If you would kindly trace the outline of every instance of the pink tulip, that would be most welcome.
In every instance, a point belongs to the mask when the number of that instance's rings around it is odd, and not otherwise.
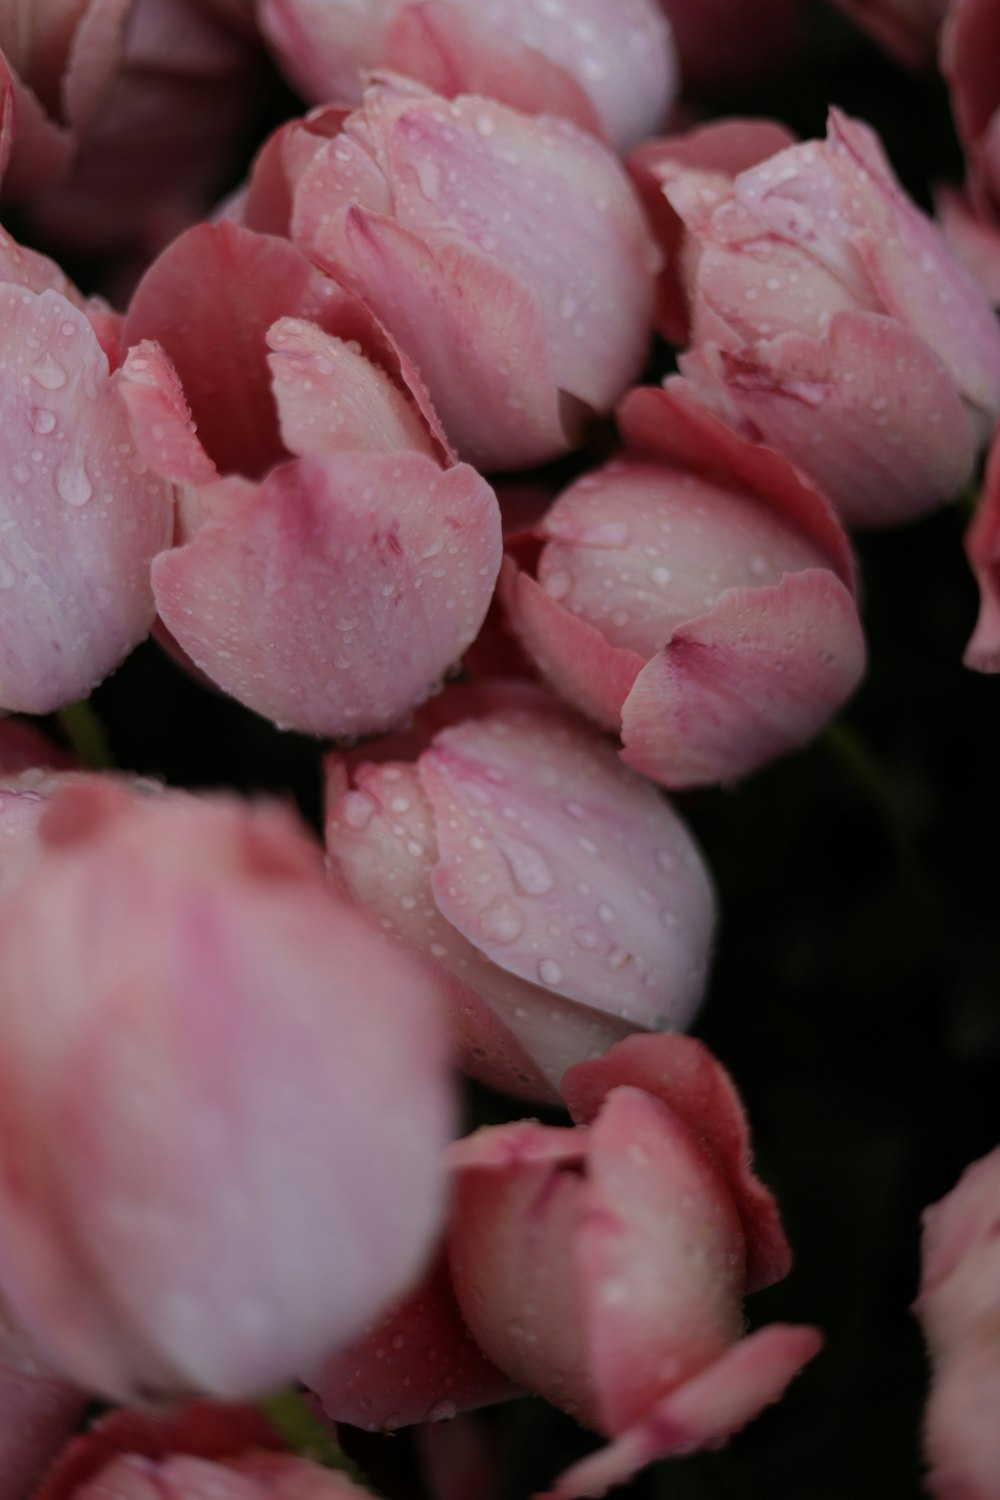
[[[215,799],[147,798],[92,783],[62,791],[41,820],[38,852],[0,904],[0,1060],[0,1296],[49,1361],[83,1386],[123,1400],[195,1390],[236,1398],[271,1387],[342,1343],[414,1280],[437,1226],[449,1112],[436,1010],[418,971],[326,891],[319,853],[285,812]]]
[[[1000,45],[1000,7],[995,0],[952,0],[942,34],[941,65],[949,85],[956,127],[966,155],[967,177],[965,194],[944,188],[939,195],[938,208],[943,231],[995,307],[1000,307],[1000,88],[995,61]]]
[[[1000,671],[1000,432],[997,434],[987,464],[983,487],[975,517],[966,534],[966,552],[979,588],[980,605],[977,623],[964,655],[965,664],[974,670],[992,673]]]
[[[123,337],[134,346],[125,364],[123,389],[143,454],[155,471],[183,486],[176,543],[153,563],[153,588],[162,623],[199,670],[238,700],[280,724],[318,735],[352,736],[386,730],[433,692],[475,637],[487,612],[502,553],[496,496],[467,465],[441,469],[447,451],[420,385],[363,308],[307,262],[291,243],[226,223],[196,228],[176,241],[146,274],[129,309]]]
[[[704,863],[686,828],[659,794],[623,768],[597,735],[553,706],[534,687],[488,684],[458,690],[435,705],[438,730],[397,756],[391,743],[375,762],[329,764],[327,840],[334,880],[396,940],[426,957],[447,1000],[460,1067],[497,1087],[530,1097],[558,1097],[559,1079],[570,1064],[598,1053],[630,1031],[681,1027],[690,1021],[703,993],[714,916],[714,898]]]
[[[826,139],[790,147],[723,184],[716,173],[680,172],[663,189],[691,239],[684,260],[695,350],[680,361],[686,388],[731,424],[778,448],[823,487],[849,524],[882,525],[909,519],[959,491],[1000,407],[1000,329],[984,300],[937,233],[900,190],[875,136],[867,127],[832,111]]]
[[[62,1380],[38,1356],[28,1341],[7,1322],[0,1306],[0,1500],[21,1500],[30,1493],[62,1443],[77,1424],[89,1399],[84,1392]]]
[[[294,241],[369,306],[417,369],[459,454],[484,470],[528,467],[565,451],[578,441],[586,413],[608,411],[643,365],[658,260],[635,194],[615,156],[594,138],[562,120],[532,119],[486,99],[463,97],[450,103],[396,78],[376,86],[331,139],[305,125],[281,152]]]
[[[923,1223],[923,1274],[916,1308],[926,1336],[933,1369],[924,1433],[925,1450],[930,1469],[927,1488],[939,1500],[996,1500],[1000,1495],[1000,1434],[995,1417],[1000,1406],[1000,1351],[995,1334],[1000,1316],[1000,1147],[968,1168],[949,1195],[925,1211]]]
[[[0,778],[15,776],[24,771],[43,769],[70,769],[78,764],[75,756],[70,752],[46,739],[34,726],[25,721],[14,719],[0,720]]]
[[[711,90],[723,90],[774,71],[794,59],[803,39],[806,7],[802,0],[659,0],[671,26],[684,85]]]
[[[791,1259],[772,1196],[752,1174],[747,1126],[740,1101],[727,1075],[700,1043],[686,1037],[628,1038],[602,1060],[578,1064],[562,1081],[574,1119],[589,1129],[565,1130],[524,1123],[481,1130],[454,1148],[455,1186],[447,1240],[457,1302],[475,1340],[499,1368],[611,1439],[610,1445],[567,1471],[555,1484],[549,1500],[601,1494],[658,1458],[722,1442],[776,1398],[821,1344],[816,1330],[774,1324],[743,1339],[742,1296],[785,1277]]]
[[[935,61],[937,36],[951,0],[835,0],[841,9],[874,37],[876,41],[900,62],[913,69],[929,69]]]
[[[553,690],[606,729],[621,733],[624,760],[636,770],[672,788],[702,785],[741,777],[812,738],[853,691],[864,669],[864,644],[853,594],[852,560],[843,530],[822,497],[775,452],[745,441],[687,399],[683,387],[637,390],[622,404],[621,423],[630,448],[625,456],[570,486],[531,535],[543,544],[532,572],[508,558],[500,590],[512,629]]]
[[[368,1493],[341,1475],[285,1452],[273,1429],[254,1409],[192,1401],[165,1416],[120,1411],[105,1418],[82,1437],[71,1443],[34,1500],[167,1500],[311,1500],[363,1500]]]
[[[171,488],[148,470],[135,451],[127,413],[111,363],[117,361],[115,320],[100,305],[86,304],[53,264],[2,237],[0,259],[5,285],[0,286],[0,395],[6,412],[0,456],[0,640],[0,708],[43,714],[88,694],[148,632],[155,613],[149,574],[151,558],[169,542],[173,521]]]
[[[562,115],[583,128],[598,131],[621,149],[655,132],[664,121],[675,85],[675,64],[669,30],[655,0],[573,0],[547,8],[529,0],[503,0],[486,8],[476,0],[390,0],[386,5],[360,7],[345,0],[264,0],[260,24],[291,79],[309,100],[360,102],[366,71],[384,68],[425,83],[442,95],[474,94],[492,98],[528,113]]]

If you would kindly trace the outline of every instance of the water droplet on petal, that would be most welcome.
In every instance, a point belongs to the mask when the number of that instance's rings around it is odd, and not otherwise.
[[[30,367],[29,374],[32,380],[38,385],[47,390],[58,390],[66,384],[67,376],[65,369],[49,354],[47,354]]]
[[[513,902],[500,898],[490,904],[482,913],[479,920],[480,929],[488,940],[501,943],[513,942],[521,935],[524,925],[523,917],[519,909]]]
[[[74,507],[80,507],[86,504],[93,494],[93,488],[82,464],[75,462],[69,462],[60,466],[55,477],[56,488],[61,498],[68,504]]]
[[[537,968],[538,975],[541,981],[547,985],[555,986],[561,983],[563,979],[563,971],[559,964],[554,960],[547,958],[539,961]]]
[[[40,435],[47,435],[55,429],[57,421],[55,414],[46,408],[38,407],[33,410],[31,416],[31,425],[34,432]]]

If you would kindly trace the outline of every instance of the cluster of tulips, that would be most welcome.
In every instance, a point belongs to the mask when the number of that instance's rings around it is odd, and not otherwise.
[[[708,982],[717,906],[706,858],[666,793],[735,783],[819,734],[863,679],[866,651],[850,529],[918,519],[974,483],[1000,411],[1000,0],[845,2],[904,63],[943,66],[969,168],[964,189],[942,190],[937,223],[908,199],[873,129],[832,108],[825,139],[802,141],[771,119],[697,118],[681,88],[723,85],[794,55],[803,15],[791,0],[131,0],[0,0],[0,147],[6,227],[0,237],[0,710],[0,795],[0,1500],[348,1500],[367,1491],[337,1465],[337,1424],[383,1431],[428,1423],[424,1484],[436,1500],[494,1493],[460,1413],[533,1391],[607,1440],[552,1481],[549,1500],[602,1495],[656,1460],[721,1444],[780,1396],[822,1344],[816,1328],[774,1322],[745,1334],[743,1297],[786,1277],[792,1260],[773,1195],[753,1173],[747,1117],[726,1066],[688,1035]],[[285,805],[177,788],[85,764],[26,720],[84,700],[151,631],[184,671],[270,722],[326,742],[324,844]],[[940,1500],[1000,1498],[1000,1151],[978,1162],[926,1220],[920,1312],[935,1370],[924,1433],[930,1486]],[[967,664],[1000,670],[1000,443],[967,542],[983,601]],[[462,1134],[455,1069],[550,1120],[512,1119]],[[263,80],[276,64],[309,110],[261,137]],[[327,1456],[296,1445],[275,1415],[283,1387],[330,1442]],[[652,334],[684,352],[662,384],[648,378]],[[85,294],[39,246],[101,276]]]

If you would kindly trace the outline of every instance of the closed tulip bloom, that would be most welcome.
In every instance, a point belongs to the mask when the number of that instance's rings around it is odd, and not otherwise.
[[[853,691],[864,669],[864,644],[853,595],[853,566],[844,533],[826,502],[776,453],[745,441],[674,390],[640,389],[623,404],[620,420],[632,445],[622,458],[570,486],[530,535],[543,544],[532,569],[517,567],[517,546],[505,565],[500,591],[512,630],[554,690],[606,729],[621,733],[623,759],[641,773],[674,788],[740,778],[812,737]]]
[[[941,65],[950,90],[954,120],[966,157],[966,183],[964,193],[948,188],[940,189],[937,205],[943,231],[995,307],[1000,307],[1000,86],[995,61],[1000,45],[1000,9],[995,0],[951,0],[941,38]]]
[[[0,451],[0,637],[0,709],[44,714],[86,695],[148,634],[155,612],[149,573],[152,557],[168,543],[174,521],[171,488],[147,468],[135,449],[127,411],[106,348],[115,337],[114,320],[101,310],[87,306],[51,263],[21,250],[5,239],[0,247],[9,279],[0,288],[0,394],[6,414]]]
[[[428,958],[449,1001],[453,1036],[462,1068],[498,1087],[533,1097],[556,1097],[564,1069],[634,1030],[682,1027],[691,1019],[704,987],[714,916],[713,892],[702,859],[683,823],[654,789],[625,770],[598,735],[556,708],[536,688],[486,687],[457,692],[437,710],[446,724],[402,760],[388,747],[376,763],[330,763],[327,841],[335,881],[400,941]]]
[[[415,1278],[437,1230],[449,1109],[436,1007],[418,971],[327,892],[318,851],[285,812],[217,799],[146,798],[90,782],[55,796],[40,824],[38,853],[0,905],[0,982],[6,999],[0,1019],[0,1294],[47,1359],[81,1385],[122,1401],[198,1391],[235,1399],[270,1387],[349,1338]],[[345,1140],[365,1143],[358,1154],[327,1146]]]
[[[427,697],[474,639],[487,612],[501,559],[500,515],[493,491],[468,465],[442,466],[449,456],[423,392],[366,311],[283,240],[226,223],[198,228],[179,238],[148,272],[129,307],[124,336],[134,346],[125,364],[123,387],[142,452],[152,468],[182,487],[176,543],[152,564],[153,589],[161,621],[195,666],[233,697],[283,726],[319,735],[354,736],[387,730]]]
[[[687,1037],[630,1037],[600,1061],[581,1063],[567,1074],[562,1087],[574,1118],[587,1128],[557,1129],[524,1122],[481,1130],[454,1147],[454,1187],[448,1234],[449,1257],[458,1304],[475,1341],[502,1371],[611,1439],[609,1446],[566,1472],[550,1492],[560,1500],[601,1494],[659,1457],[721,1443],[776,1398],[820,1344],[816,1330],[773,1325],[743,1339],[742,1297],[786,1276],[791,1259],[773,1198],[752,1174],[746,1122],[732,1082],[703,1046]]]
[[[951,1192],[924,1212],[921,1286],[915,1309],[923,1326],[932,1365],[932,1379],[924,1426],[925,1453],[929,1466],[928,1489],[939,1500],[996,1500],[1000,1495],[1000,1438],[996,1421],[1000,1392],[1000,1352],[995,1335],[1000,1314],[1000,1148],[968,1167]]]
[[[504,0],[487,8],[473,0],[392,0],[386,5],[359,8],[347,0],[265,0],[261,13],[262,28],[292,80],[311,101],[360,101],[366,72],[383,67],[426,84],[442,95],[473,94],[489,97],[529,113],[562,115],[604,136],[621,149],[655,132],[664,120],[675,86],[675,63],[668,26],[655,0],[571,0],[557,9],[529,0]]]
[[[682,379],[693,394],[739,429],[777,447],[825,490],[849,524],[886,525],[905,520],[958,493],[1000,407],[1000,329],[986,302],[932,225],[903,194],[872,130],[832,111],[826,139],[792,146],[721,185],[717,174],[681,173],[663,187],[669,201],[684,222],[690,243],[685,262],[694,351],[681,360]]]
[[[351,289],[372,309],[418,372],[459,455],[485,470],[529,467],[570,449],[578,440],[586,411],[607,412],[641,368],[646,352],[658,259],[635,192],[611,150],[564,120],[531,118],[490,100],[464,96],[449,102],[395,78],[372,88],[333,138],[308,136],[309,152],[289,166],[292,238],[312,259]]]

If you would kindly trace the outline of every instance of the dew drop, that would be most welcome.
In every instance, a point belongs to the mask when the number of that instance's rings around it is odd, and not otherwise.
[[[46,435],[52,433],[56,427],[57,421],[55,414],[46,408],[38,407],[33,410],[31,416],[31,425],[34,432],[40,435]]]
[[[47,390],[58,390],[66,384],[67,378],[65,369],[49,354],[47,354],[29,368],[29,375],[36,384]]]
[[[55,477],[56,488],[60,496],[67,504],[78,508],[86,504],[93,494],[93,489],[85,470],[80,463],[70,462],[60,466]]]
[[[563,971],[559,964],[554,960],[547,958],[538,961],[537,972],[540,980],[547,985],[555,986],[561,983],[563,979]]]
[[[501,943],[513,942],[521,935],[524,925],[523,916],[515,903],[499,898],[490,904],[482,913],[479,920],[480,929],[488,940]]]

